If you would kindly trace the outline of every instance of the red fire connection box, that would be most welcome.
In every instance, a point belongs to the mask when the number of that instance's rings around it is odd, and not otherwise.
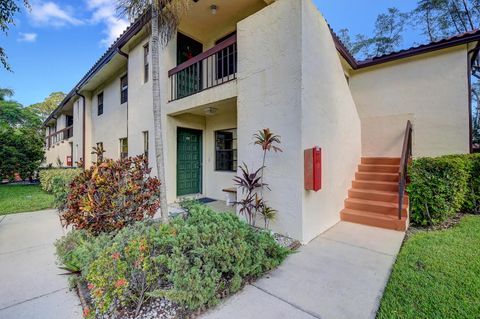
[[[319,191],[321,188],[322,167],[321,160],[321,148],[316,147],[309,149],[304,150],[304,184],[305,190]]]

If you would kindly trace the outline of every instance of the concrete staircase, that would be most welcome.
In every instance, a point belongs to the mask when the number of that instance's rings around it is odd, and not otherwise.
[[[356,223],[401,231],[405,231],[408,226],[408,195],[405,193],[402,208],[401,220],[398,217],[398,187],[400,158],[380,157],[363,157],[356,173],[355,179],[352,183],[352,187],[348,192],[349,197],[345,201],[345,208],[340,212],[341,220]]]

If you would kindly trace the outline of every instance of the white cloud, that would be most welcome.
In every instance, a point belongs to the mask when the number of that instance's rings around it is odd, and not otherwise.
[[[20,37],[18,39],[19,42],[35,42],[37,38],[37,33],[21,33],[20,31],[19,35]]]
[[[45,25],[62,26],[70,24],[71,25],[79,25],[83,24],[83,21],[74,17],[71,10],[68,8],[62,8],[54,2],[42,2],[32,3],[31,7],[32,7],[30,14],[34,22],[40,25]]]
[[[127,19],[123,18],[119,18],[116,13],[115,1],[109,0],[86,0],[88,9],[93,11],[91,21],[93,23],[100,23],[104,24],[105,28],[104,32],[105,38],[100,42],[104,45],[107,46],[111,45],[124,30],[128,27],[129,23]]]

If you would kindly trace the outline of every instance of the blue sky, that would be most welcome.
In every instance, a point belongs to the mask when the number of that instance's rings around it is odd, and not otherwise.
[[[0,86],[15,89],[15,99],[25,105],[42,101],[50,92],[59,91],[68,92],[80,79],[105,51],[110,43],[123,31],[128,22],[115,16],[114,0],[33,0],[31,13],[24,11],[17,16],[16,26],[12,27],[7,37],[0,35],[1,45],[6,49],[14,74],[0,68]],[[415,7],[416,0],[313,0],[334,30],[349,28],[352,34],[360,33],[371,34],[377,15],[393,5],[404,11],[410,10]],[[411,46],[415,41],[422,42],[424,38],[411,31],[405,37],[404,46]]]

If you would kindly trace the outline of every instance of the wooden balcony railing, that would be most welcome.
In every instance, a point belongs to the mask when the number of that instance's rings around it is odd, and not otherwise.
[[[73,136],[73,126],[69,126],[59,131],[53,133],[46,137],[46,147],[49,148],[56,143],[60,142],[61,141],[66,140]]]
[[[171,90],[170,101],[183,98],[236,79],[237,69],[237,42],[236,35],[234,35],[210,49],[202,53],[179,65],[168,72]]]

